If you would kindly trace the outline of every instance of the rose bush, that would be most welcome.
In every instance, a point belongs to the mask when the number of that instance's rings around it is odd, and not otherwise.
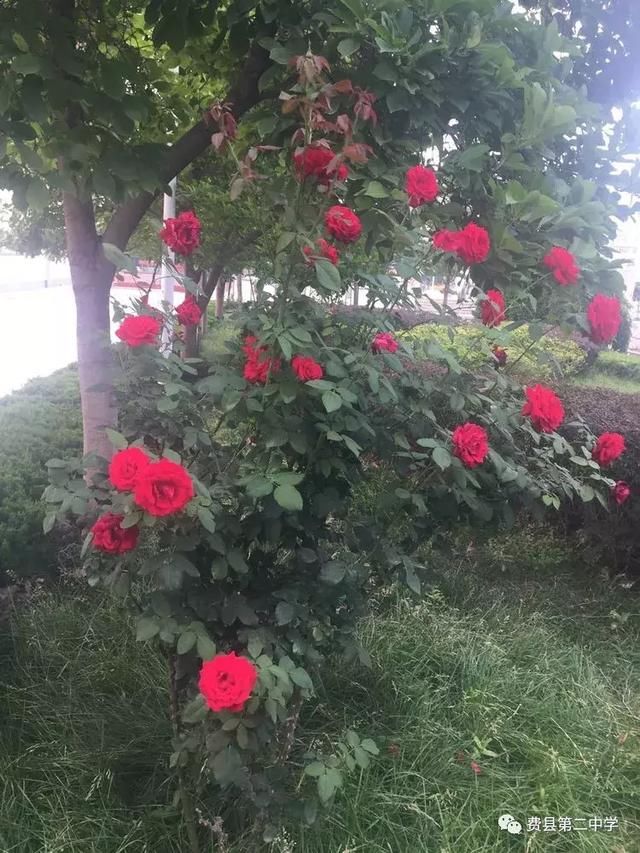
[[[236,340],[211,362],[187,359],[174,314],[162,318],[173,344],[162,351],[138,342],[148,334],[121,334],[120,432],[109,431],[117,451],[112,459],[50,465],[49,520],[75,512],[87,527],[84,551],[88,580],[129,596],[138,612],[138,639],[157,643],[168,659],[174,740],[171,758],[193,850],[198,849],[193,797],[206,809],[216,789],[220,809],[232,808],[238,824],[252,826],[267,842],[284,819],[314,820],[319,806],[330,803],[348,771],[367,768],[378,747],[353,731],[332,743],[308,742],[297,730],[302,703],[315,696],[323,663],[339,655],[366,663],[367,655],[357,642],[356,625],[376,586],[401,583],[417,596],[428,573],[417,556],[422,543],[456,522],[511,523],[519,508],[538,513],[565,500],[609,502],[612,486],[586,445],[574,447],[556,431],[565,417],[561,399],[545,386],[522,387],[502,372],[471,374],[444,348],[430,344],[427,363],[417,359],[411,345],[393,335],[395,306],[411,304],[407,283],[421,271],[434,246],[454,254],[464,269],[492,262],[493,243],[487,226],[473,222],[451,229],[449,207],[411,205],[434,194],[420,181],[399,182],[386,214],[355,211],[332,178],[333,166],[348,159],[355,173],[374,157],[371,145],[355,142],[349,111],[375,126],[374,99],[347,81],[327,81],[328,62],[309,53],[290,62],[300,75],[284,98],[289,134],[294,116],[299,124],[282,156],[286,169],[273,205],[284,226],[274,252],[270,288],[258,288],[258,300],[243,310]],[[353,316],[335,309],[348,284],[338,264],[322,250],[323,229],[347,247],[378,237],[384,271],[359,274],[368,289],[369,308]],[[382,466],[386,467],[400,532],[390,536],[349,515],[352,487]],[[138,315],[122,322],[154,327],[156,340],[161,321],[141,302]],[[487,296],[495,327],[510,304]],[[567,308],[567,323],[587,322],[574,305]],[[339,139],[331,149],[313,134],[333,132]],[[191,219],[182,249],[196,242]],[[341,131],[331,110],[340,100]],[[197,298],[197,286],[184,277],[185,287]],[[509,336],[509,330],[490,328],[486,333]],[[167,241],[178,230],[165,225]],[[302,155],[293,146],[303,137]]]

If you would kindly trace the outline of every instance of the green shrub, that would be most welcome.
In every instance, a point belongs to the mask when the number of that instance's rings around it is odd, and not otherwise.
[[[427,323],[415,327],[403,335],[406,339],[423,344],[435,342],[453,354],[463,367],[471,371],[476,371],[493,363],[491,347],[495,342],[507,350],[509,362],[515,368],[513,372],[524,378],[546,380],[577,375],[587,364],[587,351],[573,339],[554,333],[546,334],[535,343],[528,325],[522,325],[512,331],[504,330],[493,331],[476,324],[453,326]]]
[[[53,457],[61,457],[81,451],[82,443],[81,415],[77,375],[74,368],[67,368],[47,378],[30,381],[23,389],[0,400],[0,579],[6,578],[8,572],[21,576],[44,575],[51,571],[56,563],[57,543],[55,539],[45,537],[42,530],[44,507],[41,501],[42,493],[47,483],[46,461]]]

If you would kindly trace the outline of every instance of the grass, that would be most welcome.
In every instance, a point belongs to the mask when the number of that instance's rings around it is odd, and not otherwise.
[[[392,593],[361,626],[362,639],[375,660],[371,672],[328,666],[318,702],[308,710],[303,724],[310,736],[332,735],[349,727],[376,738],[382,752],[371,771],[350,777],[325,822],[309,831],[290,826],[288,838],[271,845],[270,853],[470,853],[507,850],[636,853],[640,847],[640,626],[632,594],[584,572],[567,545],[546,532],[527,531],[481,544],[460,543],[456,555],[445,560],[429,554],[434,584],[426,599],[415,603]],[[166,778],[169,726],[165,712],[165,666],[152,649],[133,642],[126,618],[113,606],[76,589],[41,595],[13,614],[11,634],[5,624],[0,697],[0,767],[0,851],[7,853],[176,853],[188,849],[179,834]],[[616,832],[531,833],[525,840],[500,833],[496,818],[506,811],[525,821],[528,816],[618,816],[621,826]]]
[[[571,378],[571,384],[582,387],[593,388],[604,388],[628,394],[636,394],[640,393],[640,380],[625,378],[607,373],[597,369],[595,369],[585,374]]]

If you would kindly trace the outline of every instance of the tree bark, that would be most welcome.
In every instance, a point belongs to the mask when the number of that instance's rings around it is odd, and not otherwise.
[[[225,279],[220,279],[216,287],[215,293],[216,295],[216,319],[221,320],[224,315],[225,287],[226,283]]]
[[[115,426],[117,417],[113,388],[114,364],[110,341],[109,296],[115,268],[104,258],[101,241],[97,235],[93,202],[66,192],[63,197],[67,250],[77,311],[77,343],[85,454],[93,452],[108,459],[113,451],[105,433],[105,427]],[[249,50],[243,67],[225,100],[232,102],[232,108],[237,120],[262,98],[258,88],[259,77],[271,64],[268,52],[254,41]],[[168,149],[161,171],[161,178],[168,182],[209,147],[212,130],[207,121],[201,120]],[[123,204],[117,209],[103,235],[103,242],[114,244],[123,250],[155,196],[145,192]],[[58,13],[73,21],[74,0],[60,0]],[[201,308],[206,309],[213,288],[223,270],[219,268],[206,299],[201,300]],[[66,119],[70,127],[79,120],[70,106]],[[194,333],[192,341],[187,340],[187,354],[191,344],[197,352],[197,337]]]
[[[83,441],[85,454],[92,452],[109,459],[113,450],[104,429],[115,426],[117,417],[113,388],[114,368],[113,352],[110,343],[109,295],[115,268],[105,258],[96,232],[93,206],[91,200],[82,200],[66,192],[63,197],[67,250],[77,313],[76,319],[79,379],[83,422]]]

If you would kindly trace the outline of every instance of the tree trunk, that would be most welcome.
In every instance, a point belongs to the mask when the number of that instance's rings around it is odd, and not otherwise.
[[[220,279],[216,287],[216,319],[221,320],[224,315],[224,307],[225,287],[226,283],[224,279]]]
[[[92,204],[68,194],[64,194],[64,210],[68,256],[77,314],[76,328],[77,332],[78,366],[83,423],[84,452],[97,454],[109,460],[113,449],[105,433],[105,428],[116,426],[117,413],[113,391],[114,363],[110,340],[109,296],[115,268],[105,259],[96,231]]]

